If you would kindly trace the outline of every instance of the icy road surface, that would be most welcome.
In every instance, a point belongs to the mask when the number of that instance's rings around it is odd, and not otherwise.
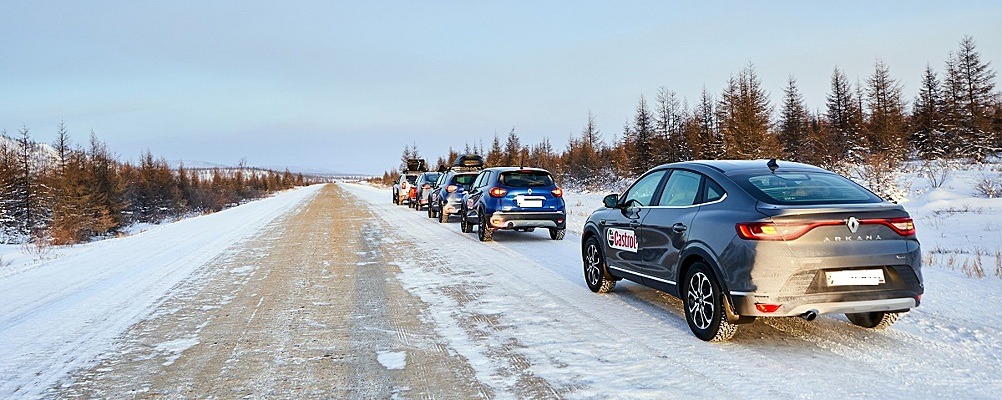
[[[72,397],[269,398],[758,398],[996,398],[1002,387],[1002,279],[970,279],[961,273],[934,266],[924,269],[928,289],[923,304],[885,332],[856,328],[840,316],[822,316],[812,323],[797,319],[767,319],[743,326],[732,342],[711,345],[694,338],[685,323],[679,301],[648,288],[622,281],[612,293],[597,296],[584,287],[577,232],[569,232],[565,241],[550,241],[545,231],[526,233],[497,232],[493,243],[478,243],[475,234],[461,234],[457,222],[442,224],[408,208],[390,204],[390,191],[361,184],[305,188],[205,217],[159,227],[133,237],[85,246],[83,251],[0,280],[0,398]],[[569,194],[568,204],[583,203]]]

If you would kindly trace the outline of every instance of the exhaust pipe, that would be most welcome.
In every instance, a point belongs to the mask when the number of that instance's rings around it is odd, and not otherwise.
[[[800,317],[807,321],[812,321],[817,318],[819,314],[818,310],[814,309],[812,309],[800,315]]]

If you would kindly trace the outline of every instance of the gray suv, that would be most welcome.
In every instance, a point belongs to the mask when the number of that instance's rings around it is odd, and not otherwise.
[[[883,329],[895,322],[901,314],[919,305],[924,289],[921,272],[921,252],[912,220],[903,207],[886,201],[840,175],[810,165],[772,160],[728,161],[688,161],[659,166],[643,174],[624,194],[605,196],[604,206],[588,218],[581,238],[585,281],[590,290],[600,293],[610,292],[618,280],[626,279],[670,293],[683,301],[685,317],[692,332],[703,341],[730,340],[739,324],[752,322],[757,317],[799,316],[811,321],[820,314],[844,313],[851,322],[862,327]]]

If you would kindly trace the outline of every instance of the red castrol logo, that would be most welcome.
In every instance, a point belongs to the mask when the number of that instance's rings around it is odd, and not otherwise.
[[[610,248],[618,249],[633,252],[637,252],[637,242],[635,232],[631,230],[627,230],[612,228],[607,229],[607,235],[608,243]]]

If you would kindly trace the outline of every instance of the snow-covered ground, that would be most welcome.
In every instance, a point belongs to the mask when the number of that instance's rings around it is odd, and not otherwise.
[[[461,234],[457,223],[439,224],[423,213],[390,204],[388,189],[359,184],[341,184],[342,188],[362,200],[377,218],[371,225],[379,246],[396,250],[400,284],[428,306],[427,318],[446,347],[472,365],[477,379],[502,397],[516,396],[522,376],[540,377],[555,395],[577,398],[737,397],[742,398],[996,398],[1002,387],[1002,260],[1002,200],[975,197],[974,184],[997,171],[997,166],[969,166],[955,172],[937,189],[914,171],[901,175],[902,202],[915,219],[925,254],[923,303],[887,331],[873,331],[854,327],[841,316],[824,316],[810,323],[797,318],[765,319],[743,326],[731,343],[707,344],[691,336],[678,301],[653,289],[622,281],[611,294],[594,295],[584,286],[580,256],[580,228],[589,213],[600,206],[604,193],[567,193],[569,233],[564,241],[550,241],[543,230],[532,233],[497,232],[493,243],[478,243],[475,234]],[[304,205],[319,189],[315,185],[214,214],[152,227],[132,236],[69,247],[42,249],[8,247],[0,251],[0,397],[40,397],[75,370],[92,366],[114,349],[115,337],[145,318],[184,281],[198,278],[192,273],[216,257],[226,257],[229,248],[254,235],[280,215]],[[387,369],[400,370],[422,363],[401,350],[377,354],[377,362]],[[191,343],[171,342],[158,345],[180,356]]]
[[[306,203],[322,188],[322,184],[281,193],[272,197],[216,213],[154,227],[135,235],[69,247],[38,250],[33,248],[6,247],[3,259],[11,262],[5,266],[7,276],[0,278],[0,398],[35,398],[70,372],[96,363],[102,353],[111,350],[113,340],[130,326],[144,318],[196,269],[226,252],[233,245],[253,236],[276,218]]]
[[[431,260],[443,268],[427,268],[427,262],[401,260],[401,282],[431,307],[433,320],[455,350],[477,368],[478,377],[502,393],[513,383],[497,379],[509,364],[494,359],[502,348],[516,348],[527,369],[570,397],[656,398],[696,396],[754,398],[927,398],[931,397],[996,398],[1002,384],[1002,279],[989,270],[984,278],[969,277],[960,267],[974,248],[993,253],[981,262],[994,268],[995,253],[1002,245],[998,238],[1002,200],[974,197],[973,186],[983,170],[955,171],[947,184],[935,189],[922,186],[926,181],[916,174],[903,174],[902,185],[910,191],[903,203],[915,218],[927,261],[923,272],[927,288],[922,304],[885,332],[857,328],[840,315],[824,316],[810,323],[797,318],[764,319],[742,327],[733,341],[721,344],[704,343],[690,335],[679,301],[655,290],[624,281],[609,295],[594,295],[584,286],[580,256],[580,227],[589,212],[599,207],[605,193],[565,194],[569,210],[569,233],[563,242],[550,241],[544,233],[495,232],[495,243],[478,243],[475,234],[461,234],[456,223],[439,224],[410,209],[390,205],[387,190],[364,185],[342,185],[371,204],[375,213],[393,227],[385,246],[401,246],[400,237],[420,240],[427,244],[413,250],[415,260]],[[463,333],[461,321],[473,315],[485,319],[483,331]],[[448,294],[457,286],[471,291],[458,300]],[[951,265],[946,254],[959,254]],[[494,335],[484,340],[484,331]]]

